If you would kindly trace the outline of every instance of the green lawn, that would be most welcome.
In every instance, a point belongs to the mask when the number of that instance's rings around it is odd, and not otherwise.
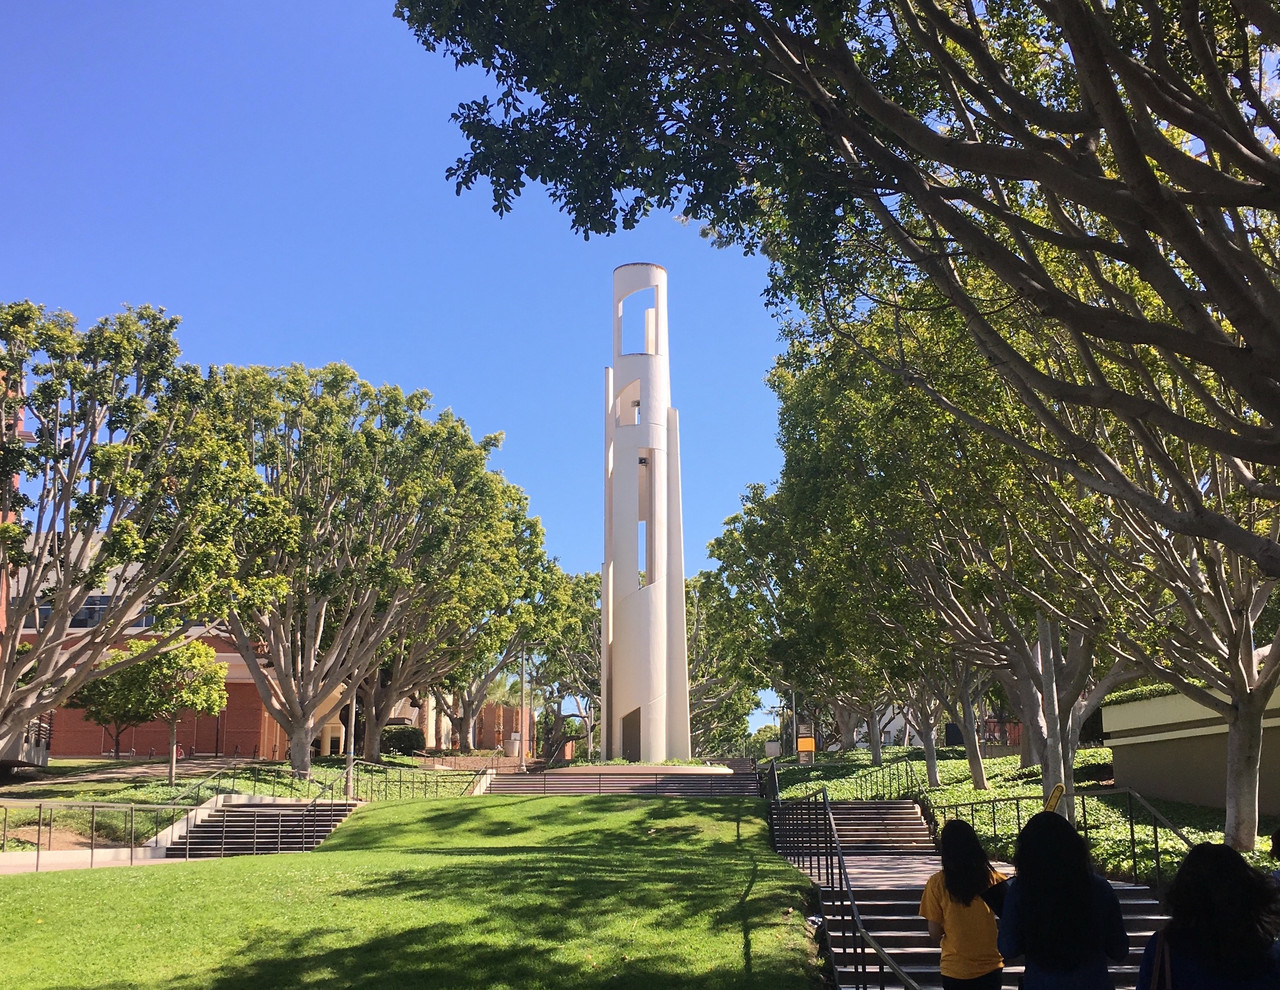
[[[748,800],[687,800],[614,797],[564,798],[484,797],[383,803],[362,808],[315,853],[157,866],[0,877],[0,988],[222,988],[261,987],[584,988],[812,988],[818,981],[804,920],[808,882],[768,850],[762,802]]]

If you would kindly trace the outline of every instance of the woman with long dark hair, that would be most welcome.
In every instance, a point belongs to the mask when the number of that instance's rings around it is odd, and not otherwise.
[[[1238,852],[1224,845],[1201,843],[1190,850],[1165,897],[1171,918],[1164,930],[1151,937],[1145,949],[1137,983],[1138,990],[1280,990],[1280,889],[1265,875],[1251,867]]]
[[[925,888],[919,914],[926,919],[931,939],[942,947],[941,972],[943,990],[1000,990],[1004,963],[996,946],[997,924],[995,914],[982,895],[1006,878],[993,868],[972,827],[961,820],[951,820],[944,825],[938,837],[942,870],[931,877]]]
[[[1118,899],[1107,881],[1093,871],[1085,841],[1067,820],[1052,811],[1035,814],[1019,833],[1014,858],[1016,874],[1009,884],[1001,920],[997,947],[1005,958],[1025,957],[1023,990],[1114,990],[1114,983],[1108,971],[1108,960],[1119,963],[1128,956],[1129,944]]]

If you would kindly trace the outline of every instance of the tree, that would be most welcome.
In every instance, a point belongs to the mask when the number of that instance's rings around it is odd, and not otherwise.
[[[517,486],[502,483],[469,518],[469,533],[453,542],[451,554],[435,556],[402,622],[382,646],[383,660],[364,679],[360,691],[367,727],[364,738],[364,760],[379,761],[381,732],[397,703],[403,698],[420,698],[435,689],[440,710],[447,710],[459,733],[464,753],[472,748],[477,697],[469,696],[465,706],[455,707],[459,692],[453,691],[447,700],[441,688],[447,679],[456,684],[471,678],[482,654],[491,649],[497,626],[517,616],[536,594],[540,569],[546,566],[542,530],[538,520],[527,516],[527,498]],[[489,682],[512,662],[508,655],[492,673]],[[466,696],[472,684],[461,690]]]
[[[696,756],[726,756],[740,751],[748,735],[748,717],[760,704],[758,689],[765,685],[750,666],[738,662],[738,638],[733,625],[741,615],[730,600],[731,596],[715,572],[703,571],[686,581],[686,595],[691,737],[692,751]]]
[[[633,226],[650,209],[674,207],[705,223],[720,241],[764,248],[777,263],[775,291],[813,314],[832,304],[848,314],[908,267],[928,282],[935,303],[956,312],[969,339],[1040,425],[1039,441],[1005,438],[1093,492],[1128,503],[1169,530],[1227,546],[1271,576],[1280,576],[1280,539],[1250,527],[1169,452],[1169,441],[1218,451],[1250,495],[1274,504],[1280,491],[1280,361],[1280,260],[1274,252],[1280,196],[1280,128],[1272,66],[1280,49],[1280,21],[1270,5],[1251,0],[1203,4],[1156,0],[1103,7],[1076,0],[994,7],[915,0],[879,0],[875,4],[626,3],[604,14],[584,0],[537,8],[511,0],[471,8],[442,0],[399,0],[396,11],[425,46],[487,70],[498,94],[463,103],[456,116],[470,149],[449,172],[462,189],[488,178],[497,211],[506,212],[529,178],[543,183],[584,234]],[[1131,471],[1113,453],[1130,445],[1155,471]],[[962,397],[917,378],[940,401],[962,410]]]
[[[556,589],[557,607],[548,626],[546,637],[534,661],[534,681],[551,699],[545,721],[549,730],[544,737],[544,751],[553,755],[562,751],[565,743],[585,741],[589,758],[595,754],[596,729],[601,709],[601,633],[600,574],[595,571],[566,576]],[[577,719],[577,728],[570,728],[569,719]],[[565,705],[573,706],[571,712],[565,713]]]
[[[227,705],[226,679],[229,665],[216,661],[216,652],[210,645],[196,641],[177,646],[146,661],[154,718],[167,724],[169,728],[169,785],[175,784],[177,752],[177,725],[186,710],[198,715],[217,716]]]
[[[90,682],[73,696],[67,707],[83,709],[90,720],[111,731],[117,759],[120,754],[120,736],[124,730],[158,720],[168,724],[170,735],[168,784],[174,785],[176,776],[177,724],[188,709],[198,715],[216,716],[227,706],[225,683],[229,665],[217,661],[215,649],[201,642],[190,642],[176,646],[157,654],[151,641],[144,639],[130,640],[124,650],[108,656],[103,662],[116,672]]]
[[[156,716],[154,698],[151,688],[151,676],[147,663],[121,666],[115,655],[109,655],[105,660],[117,668],[114,673],[88,682],[67,701],[67,708],[83,710],[88,720],[103,727],[111,737],[115,758],[120,758],[122,732],[152,721]],[[134,640],[127,651],[135,655],[140,649],[150,649],[150,643]]]
[[[0,306],[0,379],[7,383],[0,418],[0,477],[16,479],[0,487],[0,573],[3,577],[3,632],[0,636],[0,750],[37,715],[63,705],[82,687],[160,654],[200,632],[200,626],[223,615],[231,594],[254,594],[261,578],[254,572],[233,580],[236,542],[254,515],[258,482],[236,442],[239,426],[230,417],[228,397],[219,376],[178,363],[177,319],[154,307],[128,308],[83,330],[71,315],[23,302]],[[135,652],[116,650],[120,641],[145,629],[148,645]]]
[[[780,741],[780,732],[778,726],[770,722],[756,729],[748,738],[746,746],[746,755],[759,761],[767,759],[766,743]]]
[[[309,773],[312,743],[319,726],[353,699],[360,683],[381,660],[383,646],[413,611],[418,596],[433,583],[439,561],[452,559],[459,542],[468,543],[475,517],[484,517],[502,496],[502,481],[486,468],[487,457],[501,439],[494,435],[475,443],[465,424],[447,411],[431,419],[428,394],[368,385],[345,365],[335,364],[319,369],[226,368],[220,373],[234,396],[244,452],[253,458],[267,491],[251,529],[237,547],[241,577],[270,574],[274,580],[255,594],[236,597],[228,618],[230,630],[267,710],[288,733],[291,765],[298,774]]]

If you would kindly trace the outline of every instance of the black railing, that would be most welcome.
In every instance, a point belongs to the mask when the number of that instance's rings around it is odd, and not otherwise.
[[[772,802],[770,818],[775,851],[804,871],[830,894],[821,898],[823,917],[820,932],[825,953],[834,971],[837,966],[834,937],[851,937],[853,944],[848,950],[853,961],[837,979],[839,985],[868,990],[874,987],[885,988],[888,975],[894,976],[905,990],[920,990],[919,986],[865,928],[859,910],[825,786],[801,798]],[[832,907],[847,907],[850,926],[838,923],[839,916],[828,913],[828,896]]]
[[[1133,883],[1147,883],[1162,892],[1165,876],[1172,874],[1194,842],[1138,793],[1128,787],[1075,792],[1066,810],[1096,857],[1111,865],[1110,874],[1117,879],[1124,872]],[[934,805],[925,794],[920,800],[934,833],[947,820],[959,818],[972,825],[993,855],[1011,858],[1015,839],[1026,819],[1044,808],[1043,799],[1037,795],[998,798]],[[1118,865],[1121,860],[1127,865],[1123,871]]]
[[[459,796],[473,789],[475,780],[488,769],[488,764],[478,770],[426,770],[379,764],[356,760],[353,766],[353,799],[365,801]],[[346,771],[341,771],[335,782],[343,779]]]
[[[776,759],[770,761],[767,771],[762,774],[761,796],[767,800],[772,801],[779,801],[781,790]]]

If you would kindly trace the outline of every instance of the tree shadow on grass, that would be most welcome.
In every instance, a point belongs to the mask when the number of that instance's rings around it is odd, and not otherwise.
[[[691,990],[727,990],[731,988],[807,988],[808,982],[802,967],[774,965],[746,976],[738,968],[698,972],[685,955],[674,950],[648,953],[632,960],[620,955],[596,961],[565,959],[554,944],[537,945],[522,939],[519,944],[479,942],[461,926],[442,922],[418,926],[351,945],[331,945],[339,930],[318,928],[283,939],[272,933],[250,940],[236,959],[210,979],[194,975],[169,982],[169,988],[207,987],[211,990],[240,990],[247,987],[280,988],[342,987],[359,989],[395,987],[450,990],[465,988],[539,990],[543,988],[609,988],[613,990],[651,990],[655,987],[677,986]]]
[[[541,847],[528,856],[477,855],[420,869],[395,870],[375,876],[359,886],[334,893],[339,898],[409,903],[422,902],[424,910],[447,909],[447,902],[467,904],[469,891],[482,890],[486,900],[501,906],[502,922],[534,940],[558,941],[565,938],[592,938],[598,929],[622,919],[660,919],[659,924],[674,931],[693,922],[713,932],[740,931],[746,956],[753,931],[782,923],[788,910],[802,907],[802,887],[784,863],[763,867],[754,857],[712,861],[673,856],[657,858],[646,856],[600,857],[570,849],[548,850]]]
[[[617,796],[589,796],[581,797],[490,797],[452,801],[427,801],[363,808],[323,843],[319,852],[371,851],[380,849],[408,852],[446,850],[460,837],[467,843],[490,838],[499,849],[541,832],[569,832],[579,842],[598,849],[629,848],[663,828],[662,823],[672,819],[699,818],[717,823],[733,823],[740,838],[744,821],[749,821],[765,843],[764,806],[759,800],[738,798],[687,799]],[[698,825],[691,823],[666,831],[668,840],[690,842],[699,837]]]

